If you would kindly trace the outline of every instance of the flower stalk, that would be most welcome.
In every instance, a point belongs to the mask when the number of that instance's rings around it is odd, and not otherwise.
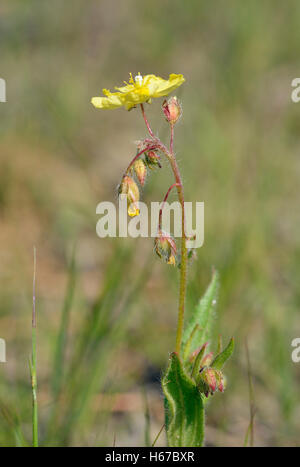
[[[168,159],[175,179],[175,184],[171,186],[176,186],[179,201],[181,205],[181,210],[182,214],[181,219],[182,223],[181,228],[181,256],[180,279],[179,296],[178,315],[176,337],[175,351],[180,355],[184,325],[185,302],[187,279],[187,249],[186,245],[185,222],[184,199],[184,192],[182,180],[180,172],[174,152],[174,123],[170,122],[170,144],[169,151],[166,147],[154,134],[145,113],[143,104],[141,104],[142,115],[149,133],[160,149]]]
[[[159,214],[158,230],[161,231],[162,229],[162,214],[165,202],[167,201],[169,195],[173,188],[177,187],[178,185],[177,183],[173,183],[169,188],[164,198],[160,209]]]

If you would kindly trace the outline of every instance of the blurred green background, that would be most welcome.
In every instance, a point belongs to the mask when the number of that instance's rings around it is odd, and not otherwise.
[[[7,102],[0,105],[0,336],[7,341],[7,363],[0,366],[0,445],[14,445],[31,438],[31,396],[28,367],[30,353],[33,245],[37,246],[38,359],[40,440],[43,445],[113,445],[145,445],[148,434],[152,441],[163,423],[162,402],[159,379],[175,340],[178,273],[154,257],[152,239],[99,239],[96,235],[96,205],[103,200],[116,201],[116,188],[123,172],[135,152],[135,141],[147,135],[139,110],[98,111],[91,106],[89,98],[128,79],[128,72],[166,76],[170,73],[182,73],[187,81],[176,93],[183,103],[183,117],[176,128],[175,146],[185,184],[186,201],[205,201],[205,244],[198,252],[198,259],[190,266],[187,306],[190,313],[209,282],[213,265],[221,274],[221,286],[215,330],[226,338],[235,336],[237,345],[234,357],[227,366],[228,387],[224,395],[215,394],[207,410],[207,445],[242,445],[249,421],[249,402],[245,340],[250,349],[256,405],[255,446],[299,445],[300,425],[299,385],[300,366],[291,361],[291,339],[300,336],[299,306],[300,245],[299,241],[300,107],[291,101],[291,80],[299,76],[300,4],[298,0],[277,1],[273,0],[167,1],[111,0],[33,1],[2,0],[0,7],[0,77],[7,81]],[[148,179],[142,198],[148,202],[161,200],[172,180],[167,164]],[[154,129],[163,139],[168,137],[168,128],[161,114],[160,99],[146,109]],[[157,444],[166,443],[163,435]]]

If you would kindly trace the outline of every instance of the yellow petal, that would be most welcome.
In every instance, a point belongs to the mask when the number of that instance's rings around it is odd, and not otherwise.
[[[131,203],[129,207],[128,208],[128,214],[130,217],[134,217],[139,215],[140,211],[135,203]]]
[[[112,109],[117,108],[122,106],[124,102],[123,103],[122,94],[120,93],[111,93],[106,97],[94,97],[91,99],[91,103],[97,108],[106,109]]]
[[[167,80],[162,80],[162,79],[158,82],[156,82],[156,88],[153,92],[153,97],[162,97],[167,95],[180,86],[185,80],[183,76],[183,75],[170,74],[169,79]]]
[[[167,264],[175,266],[176,264],[176,260],[174,255],[171,255],[167,263]]]

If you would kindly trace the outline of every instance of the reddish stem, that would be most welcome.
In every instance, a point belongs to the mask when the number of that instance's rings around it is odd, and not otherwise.
[[[183,186],[179,169],[174,153],[173,145],[174,143],[174,125],[171,124],[170,146],[169,151],[167,148],[159,139],[155,137],[147,119],[145,114],[143,104],[141,106],[142,114],[150,136],[155,140],[157,149],[158,148],[163,152],[170,162],[176,183],[179,201],[181,205],[182,213],[182,227],[181,250],[180,286],[179,295],[179,302],[178,319],[176,339],[176,351],[179,355],[181,349],[184,322],[185,302],[187,278],[187,253],[185,229],[185,220],[184,197]]]
[[[165,202],[166,202],[169,195],[169,194],[174,187],[178,187],[178,183],[174,183],[174,184],[170,186],[163,200],[162,205],[159,212],[159,223],[158,228],[160,232],[161,230],[162,213],[164,206]]]
[[[143,104],[140,104],[143,117],[149,133],[152,138],[155,138],[155,136],[151,128],[147,118],[145,114],[144,108]]]
[[[173,155],[174,151],[173,149],[174,137],[174,124],[172,123],[169,125],[171,126],[171,130],[170,145],[170,151]]]
[[[153,147],[148,147],[144,149],[139,152],[138,153],[132,160],[126,170],[125,175],[128,174],[129,171],[134,163],[141,155],[147,151],[153,150],[156,149],[156,146],[151,146]]]

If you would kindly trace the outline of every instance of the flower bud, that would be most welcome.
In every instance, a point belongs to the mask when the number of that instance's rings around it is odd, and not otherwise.
[[[158,166],[160,169],[161,167],[160,160],[160,156],[153,151],[152,150],[146,153],[145,154],[145,162],[149,168],[150,169],[152,169]]]
[[[209,366],[212,363],[213,359],[213,354],[214,353],[210,352],[204,356],[201,362],[201,367]]]
[[[177,97],[172,97],[167,100],[164,100],[163,104],[162,105],[163,111],[167,121],[173,125],[177,122],[181,115],[182,111],[181,105],[179,103]]]
[[[200,372],[200,377],[198,383],[199,388],[200,392],[204,393],[207,398],[210,394],[213,395],[216,390],[217,386],[217,381],[214,369],[205,367]]]
[[[205,368],[202,373],[202,378],[209,387],[212,393],[214,393],[216,389],[217,385],[217,382],[215,372],[213,369],[209,368]]]
[[[142,159],[137,159],[134,163],[133,167],[136,175],[142,187],[143,186],[144,186],[145,181],[147,172],[147,169],[145,163]]]
[[[208,341],[201,346],[194,350],[190,356],[190,360],[192,363],[195,359],[201,353],[200,357],[201,359],[201,364],[203,359],[201,357],[205,351],[205,350],[208,345]],[[203,365],[200,364],[201,368]]]
[[[222,372],[218,370],[208,367],[205,367],[200,370],[198,385],[200,392],[204,393],[207,398],[210,394],[213,395],[217,390],[224,393],[225,387],[225,378]]]
[[[139,215],[138,200],[139,202],[139,190],[137,185],[132,178],[126,175],[127,176],[124,176],[119,188],[119,194],[122,194],[127,196],[128,215],[132,217]]]
[[[225,377],[224,377],[223,373],[219,370],[215,370],[216,379],[217,383],[217,387],[219,391],[223,393],[225,389],[226,385]]]
[[[177,251],[176,244],[173,238],[167,233],[160,231],[158,235],[155,239],[155,250],[158,256],[163,259],[169,264],[175,266],[176,264],[176,253]]]

